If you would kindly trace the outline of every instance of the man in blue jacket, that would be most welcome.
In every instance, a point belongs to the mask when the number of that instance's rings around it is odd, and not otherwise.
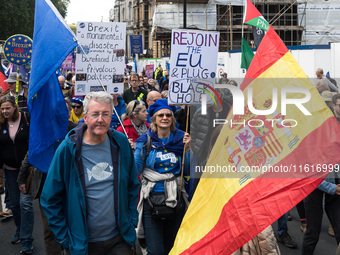
[[[41,196],[41,204],[46,215],[50,226],[55,235],[56,239],[68,253],[81,255],[88,254],[133,254],[136,236],[135,229],[138,219],[137,207],[139,184],[136,171],[133,153],[128,141],[124,135],[109,128],[113,109],[113,103],[112,96],[105,92],[90,92],[84,100],[84,118],[85,124],[80,124],[68,134],[57,150],[51,164]]]

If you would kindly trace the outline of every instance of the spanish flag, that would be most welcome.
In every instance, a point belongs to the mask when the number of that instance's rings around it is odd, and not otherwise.
[[[208,160],[207,167],[215,170],[204,172],[190,205],[185,215],[170,254],[231,254],[257,235],[303,199],[319,185],[335,164],[340,162],[340,146],[339,125],[313,85],[274,30],[270,27],[257,51],[241,86],[246,102],[251,87],[252,91],[251,102],[253,107],[259,110],[271,109],[273,103],[273,88],[277,88],[278,102],[275,112],[267,115],[256,115],[249,110],[249,104],[245,104],[244,115],[228,114],[227,123],[223,127]],[[310,92],[311,99],[303,105],[311,115],[307,115],[295,105],[288,105],[286,114],[282,112],[280,92],[286,88],[304,89]],[[304,98],[303,93],[287,93],[287,98],[299,99]],[[255,169],[262,170],[257,173]],[[229,124],[233,121],[234,125]]]

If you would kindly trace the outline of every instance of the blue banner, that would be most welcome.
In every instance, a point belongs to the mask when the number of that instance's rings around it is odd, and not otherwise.
[[[130,35],[131,51],[132,54],[143,54],[143,50],[142,35]]]
[[[8,38],[5,43],[4,48],[4,54],[7,60],[11,63],[17,65],[24,65],[30,62],[31,61],[32,47],[32,42],[31,38],[25,35],[17,34],[19,35],[14,35]]]

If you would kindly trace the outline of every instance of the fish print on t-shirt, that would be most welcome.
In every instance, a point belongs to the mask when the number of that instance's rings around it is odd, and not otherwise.
[[[109,164],[105,162],[100,162],[102,163],[99,163],[94,166],[93,166],[92,170],[89,170],[87,167],[87,172],[89,180],[90,181],[92,177],[97,180],[103,180],[108,178],[112,175],[113,167],[109,165]],[[108,168],[106,167],[109,167],[109,173],[108,171],[104,171]]]

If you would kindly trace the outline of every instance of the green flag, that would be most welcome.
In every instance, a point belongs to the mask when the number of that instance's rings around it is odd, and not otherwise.
[[[241,67],[247,70],[248,70],[249,67],[252,60],[254,56],[254,54],[252,50],[244,38],[242,36],[242,44],[241,48],[242,52]]]

